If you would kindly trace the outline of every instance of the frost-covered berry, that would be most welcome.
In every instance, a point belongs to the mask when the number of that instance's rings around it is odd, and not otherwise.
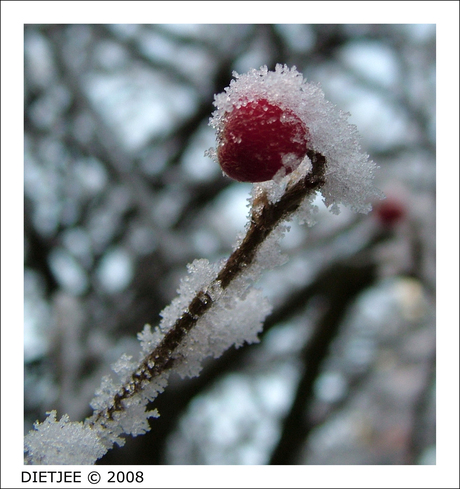
[[[214,104],[216,108],[209,122],[216,131],[216,146],[205,153],[214,159],[228,176],[240,181],[265,182],[270,186],[275,185],[281,192],[286,180],[281,186],[278,177],[283,177],[283,169],[288,181],[309,173],[313,168],[309,155],[320,154],[326,166],[325,181],[320,190],[324,202],[333,213],[338,213],[342,204],[350,206],[355,211],[367,213],[371,208],[370,201],[380,199],[382,194],[373,185],[376,166],[361,148],[357,128],[348,122],[348,115],[326,100],[322,89],[316,84],[308,83],[296,68],[278,64],[273,72],[263,65],[259,70],[253,69],[245,74],[233,73],[234,79],[224,91],[215,96]]]
[[[261,98],[235,108],[224,117],[223,126],[217,150],[217,158],[224,172],[230,177],[239,181],[260,182],[272,179],[279,170],[284,168],[287,175],[300,164],[306,155],[308,140],[308,131],[305,125],[293,111],[282,107],[265,99]]]

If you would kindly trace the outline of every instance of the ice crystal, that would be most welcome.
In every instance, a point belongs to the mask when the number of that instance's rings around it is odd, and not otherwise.
[[[180,361],[176,362],[175,372],[183,377],[187,376],[191,377],[196,376],[200,373],[203,359],[209,356],[218,357],[232,345],[239,347],[245,343],[253,343],[258,341],[257,335],[261,332],[264,319],[271,312],[271,307],[260,291],[254,288],[243,298],[238,297],[238,293],[229,287],[213,305],[207,313],[197,321],[196,325],[187,336],[184,342],[173,356]]]
[[[164,332],[168,331],[180,315],[185,312],[191,301],[198,291],[205,289],[207,285],[213,282],[219,268],[219,264],[210,264],[208,260],[204,259],[197,259],[191,264],[187,265],[188,273],[181,281],[178,291],[178,296],[161,312],[162,320],[160,324],[160,330]]]
[[[137,335],[141,345],[142,351],[144,354],[153,351],[154,347],[155,347],[160,343],[164,336],[159,327],[155,328],[152,332],[152,326],[148,324],[144,326],[143,331]]]
[[[35,423],[34,428],[25,438],[26,463],[37,465],[87,465],[92,464],[107,451],[106,447],[101,442],[96,432],[86,425],[80,422],[70,422],[69,417],[65,414],[58,422],[56,419],[56,411],[50,411],[43,423]]]

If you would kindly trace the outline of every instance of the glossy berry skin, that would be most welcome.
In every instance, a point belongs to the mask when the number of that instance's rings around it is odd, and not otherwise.
[[[294,112],[288,109],[283,109],[265,99],[260,99],[235,108],[226,115],[217,151],[217,156],[222,169],[230,178],[244,182],[260,182],[272,179],[277,172],[284,166],[287,174],[296,168],[307,153],[308,131],[305,125]]]

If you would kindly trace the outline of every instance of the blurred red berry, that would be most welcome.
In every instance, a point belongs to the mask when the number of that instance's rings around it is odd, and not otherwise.
[[[218,160],[224,172],[230,177],[239,181],[260,182],[272,179],[283,166],[288,174],[301,163],[307,152],[308,130],[303,122],[292,110],[282,108],[264,99],[260,99],[235,108],[226,115],[217,151]]]
[[[406,211],[405,205],[400,201],[390,197],[384,201],[380,203],[375,209],[375,213],[380,223],[386,226],[392,226],[404,218]]]

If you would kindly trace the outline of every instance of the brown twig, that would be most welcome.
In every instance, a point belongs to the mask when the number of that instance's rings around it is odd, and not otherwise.
[[[213,282],[210,287],[219,286],[222,290],[226,289],[241,272],[253,263],[260,246],[272,231],[284,220],[290,216],[298,209],[305,197],[319,189],[324,183],[326,164],[325,156],[309,150],[307,154],[312,163],[312,170],[308,175],[288,185],[282,197],[275,203],[266,202],[260,211],[253,211],[249,228],[244,239],[231,255]],[[175,361],[174,353],[197,322],[212,307],[214,301],[208,292],[200,290],[192,300],[188,308],[176,321],[161,341],[150,354],[145,357],[137,369],[115,395],[110,406],[96,413],[92,422],[93,425],[102,418],[113,419],[114,413],[123,409],[123,401],[132,397],[143,389],[145,381],[150,381],[173,367]]]

